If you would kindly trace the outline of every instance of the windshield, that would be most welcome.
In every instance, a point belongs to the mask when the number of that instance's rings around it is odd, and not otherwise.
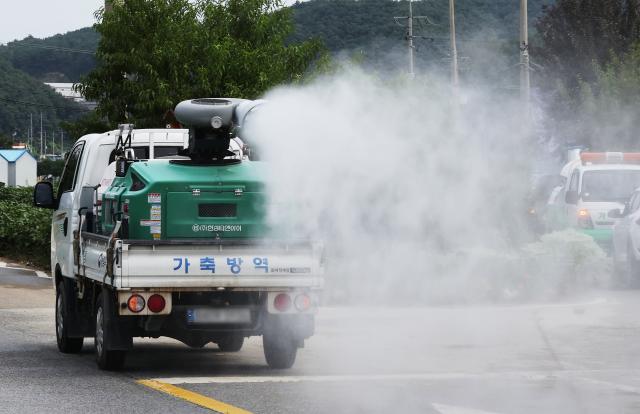
[[[587,171],[583,173],[582,182],[582,199],[585,201],[610,201],[625,202],[636,188],[640,186],[640,170],[601,170],[599,171]]]

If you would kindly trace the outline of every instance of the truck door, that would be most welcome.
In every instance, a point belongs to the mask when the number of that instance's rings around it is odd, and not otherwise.
[[[614,225],[613,234],[614,252],[617,260],[626,257],[631,220],[634,215],[633,212],[637,209],[637,205],[639,200],[638,193],[634,193],[631,198],[625,206],[623,214],[625,215]]]
[[[624,229],[625,233],[629,237],[624,240],[627,243],[623,246],[619,248],[625,248],[624,252],[628,251],[629,248],[637,255],[632,259],[637,259],[638,254],[640,254],[638,247],[640,247],[640,192],[635,192],[630,203],[630,214],[624,219],[627,219],[626,226]]]
[[[566,208],[566,212],[569,226],[573,227],[577,226],[577,217],[578,207],[579,201],[575,204],[565,203]],[[575,192],[579,194],[580,187],[579,185],[580,171],[577,169],[572,173],[568,187],[568,191]]]
[[[78,219],[77,214],[74,210],[75,202],[75,194],[74,190],[77,186],[80,161],[84,147],[84,140],[76,144],[70,152],[65,165],[61,178],[58,189],[57,197],[58,201],[58,209],[53,213],[52,232],[52,244],[53,256],[60,266],[62,274],[70,277],[74,276],[73,257],[73,229],[77,227]]]

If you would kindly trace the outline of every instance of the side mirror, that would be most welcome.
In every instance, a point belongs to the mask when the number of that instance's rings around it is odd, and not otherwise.
[[[577,204],[579,197],[579,195],[577,191],[567,191],[565,194],[565,202],[568,204]]]
[[[613,209],[609,211],[607,215],[609,218],[613,218],[616,219],[624,217],[624,212],[619,209]]]
[[[46,181],[44,182],[38,182],[34,189],[34,206],[44,208],[54,209],[56,206],[56,202],[53,191],[53,187],[51,183]]]

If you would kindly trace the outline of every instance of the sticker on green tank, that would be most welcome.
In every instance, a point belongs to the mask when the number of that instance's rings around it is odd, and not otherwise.
[[[161,205],[159,204],[152,204],[150,210],[150,220],[154,220],[158,221],[161,220]]]

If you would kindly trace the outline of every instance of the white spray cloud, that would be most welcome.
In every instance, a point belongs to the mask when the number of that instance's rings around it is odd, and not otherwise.
[[[522,261],[519,246],[530,238],[525,217],[525,200],[529,187],[534,146],[526,134],[520,105],[517,99],[488,90],[462,88],[455,95],[447,80],[427,77],[411,80],[378,78],[355,68],[336,75],[319,79],[305,86],[279,88],[266,95],[269,104],[254,115],[249,132],[261,155],[271,166],[270,193],[277,208],[272,209],[270,218],[274,228],[293,228],[296,235],[324,240],[328,251],[327,297],[336,302],[371,302],[424,303],[436,301],[466,301],[480,296],[503,295],[510,287],[504,277],[520,277]]]

